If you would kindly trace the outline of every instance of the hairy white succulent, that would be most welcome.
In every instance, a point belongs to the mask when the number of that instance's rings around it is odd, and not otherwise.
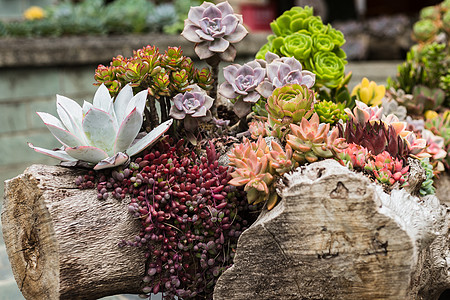
[[[58,150],[50,150],[34,146],[30,143],[27,144],[37,152],[68,162],[75,163],[79,161],[95,164],[94,169],[96,170],[113,167],[126,163],[130,157],[140,152],[153,143],[168,130],[172,123],[172,119],[165,122],[140,139],[136,139],[143,122],[143,116],[147,95],[147,90],[142,91],[133,96],[131,85],[126,85],[117,96],[115,100],[111,97],[106,86],[102,84],[96,92],[92,104],[85,101],[82,107],[72,99],[58,95],[56,103],[59,119],[50,114],[43,112],[37,112],[50,131],[63,146]]]

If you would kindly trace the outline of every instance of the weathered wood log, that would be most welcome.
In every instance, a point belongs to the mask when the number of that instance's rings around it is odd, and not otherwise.
[[[214,299],[436,299],[443,290],[450,288],[449,211],[436,197],[430,196],[419,199],[399,190],[387,195],[367,178],[350,171],[330,160],[305,167],[285,177],[280,189],[283,199],[272,211],[263,213],[255,224],[241,235],[234,265],[221,276],[215,290]],[[77,174],[73,169],[36,165],[29,168],[21,175],[6,182],[2,219],[4,238],[15,278],[26,299],[92,299],[120,293],[140,293],[141,278],[144,273],[144,258],[139,248],[117,248],[118,241],[132,238],[138,230],[137,224],[127,212],[126,201],[111,200],[97,201],[96,190],[78,190],[74,183]]]
[[[127,211],[127,203],[115,199],[97,200],[96,190],[79,190],[75,184],[75,178],[80,174],[71,169],[53,166],[33,165],[22,174],[6,182],[2,216],[3,236],[15,279],[25,299],[95,299],[105,296],[123,293],[139,293],[141,281],[145,271],[145,260],[141,249],[128,247],[120,248],[118,242],[130,239],[139,231],[138,224]]]
[[[428,196],[420,199],[412,196],[403,190],[395,190],[389,195],[367,178],[352,172],[331,159],[312,164],[284,177],[280,192],[283,200],[273,210],[263,212],[255,223],[241,235],[238,244],[234,265],[221,276],[216,284],[214,300],[265,299],[416,299],[437,299],[442,292],[450,287],[450,252],[449,233],[450,215],[447,207],[441,205],[435,196]]]

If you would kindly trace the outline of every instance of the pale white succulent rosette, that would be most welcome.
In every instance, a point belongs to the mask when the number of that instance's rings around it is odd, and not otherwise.
[[[190,41],[196,43],[194,50],[201,60],[206,59],[218,54],[223,61],[233,61],[236,55],[236,49],[232,44],[240,41],[246,36],[248,32],[243,25],[242,15],[235,14],[230,4],[226,1],[216,5],[212,3],[206,2],[199,6],[191,7],[186,20],[184,29],[181,35]]]
[[[97,89],[92,103],[84,102],[83,107],[73,100],[57,94],[56,106],[59,119],[50,114],[43,112],[37,112],[50,131],[63,146],[58,150],[50,150],[34,146],[30,143],[27,144],[37,152],[62,160],[61,161],[75,164],[80,161],[95,165],[95,170],[113,167],[126,163],[130,157],[137,154],[153,143],[168,130],[172,123],[172,119],[163,123],[140,139],[136,139],[143,122],[143,117],[148,91],[144,90],[134,95],[130,85],[126,85],[119,93],[114,101],[105,85],[103,84]]]

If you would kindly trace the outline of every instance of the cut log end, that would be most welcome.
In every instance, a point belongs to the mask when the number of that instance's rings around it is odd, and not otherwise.
[[[131,239],[139,232],[138,224],[127,211],[127,202],[110,198],[104,201],[97,200],[96,190],[78,190],[74,183],[77,174],[74,170],[57,167],[34,165],[18,176],[5,183],[5,198],[2,215],[3,233],[7,251],[15,278],[21,291],[26,299],[95,299],[105,296],[123,293],[139,293],[145,270],[145,259],[141,249],[128,247],[120,248],[118,242]]]

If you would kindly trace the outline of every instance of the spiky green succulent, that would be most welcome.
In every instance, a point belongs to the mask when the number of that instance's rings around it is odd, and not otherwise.
[[[433,180],[434,175],[433,172],[433,166],[429,163],[429,158],[425,158],[421,160],[420,161],[421,165],[424,170],[425,170],[426,178],[422,183],[421,187],[419,191],[420,195],[422,196],[431,195],[435,194],[436,189],[433,185],[434,181]]]
[[[329,25],[324,25],[320,17],[313,15],[313,9],[307,6],[303,7],[295,7],[285,13],[271,23],[273,34],[268,37],[268,43],[263,46],[255,57],[259,59],[264,59],[267,52],[271,52],[281,56],[288,56],[297,58],[304,68],[315,73],[317,88],[324,86],[331,88],[336,88],[342,81],[344,77],[344,69],[346,55],[344,51],[340,48],[345,42],[343,34]]]
[[[318,115],[321,123],[328,123],[332,125],[336,124],[340,120],[346,121],[348,118],[348,116],[344,110],[346,105],[342,103],[335,103],[331,101],[322,100],[314,104],[314,110]]]

